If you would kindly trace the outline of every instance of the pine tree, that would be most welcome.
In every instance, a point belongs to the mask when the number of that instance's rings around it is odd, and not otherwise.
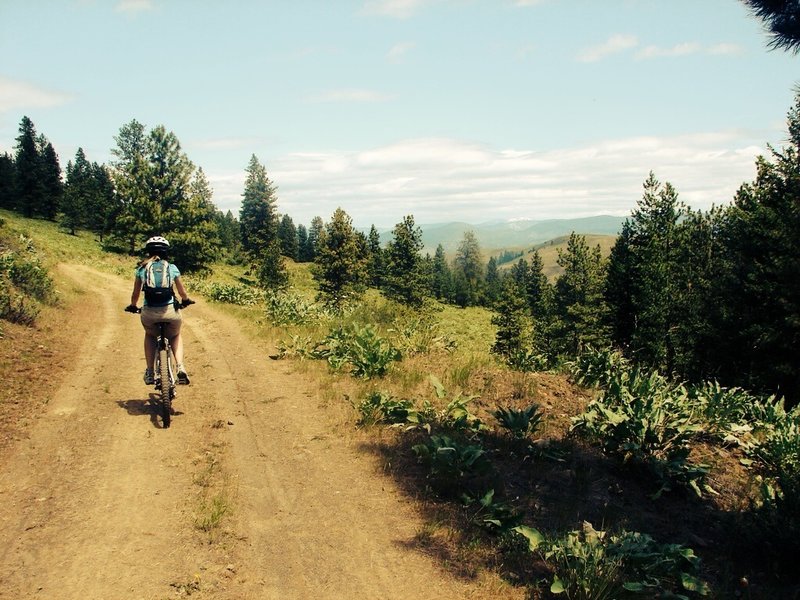
[[[380,288],[383,284],[385,264],[384,250],[381,246],[380,236],[374,225],[372,225],[369,232],[368,237],[369,260],[368,264],[369,280],[371,287]]]
[[[719,368],[724,379],[729,382],[784,396],[791,406],[800,402],[800,353],[797,348],[800,334],[800,188],[800,91],[788,116],[789,144],[780,151],[771,148],[772,160],[758,157],[756,179],[740,188],[732,205],[722,214],[719,234],[723,258],[715,284],[715,299],[721,305],[716,343]]]
[[[122,210],[122,205],[116,193],[109,169],[105,165],[91,162],[91,188],[87,208],[86,225],[98,238],[101,242],[115,229],[116,221]]]
[[[278,237],[280,244],[282,255],[288,257],[295,261],[299,260],[299,250],[297,230],[292,219],[289,215],[283,215],[278,226]]]
[[[38,137],[40,166],[40,181],[42,192],[40,212],[41,216],[51,221],[55,221],[62,201],[63,191],[62,175],[57,153],[52,145],[43,135]]]
[[[177,208],[172,211],[174,219],[168,232],[171,245],[171,252],[180,262],[181,268],[187,271],[205,271],[217,255],[220,247],[219,230],[215,219],[216,209],[212,201],[212,190],[202,169],[198,169],[195,174]]]
[[[75,235],[77,229],[85,226],[87,222],[89,198],[91,191],[91,165],[87,159],[82,148],[78,148],[75,158],[75,162],[69,161],[67,165],[65,187],[60,208],[60,225],[71,232],[70,234]]]
[[[113,150],[112,174],[118,205],[111,204],[109,213],[116,212],[114,220],[114,243],[133,254],[139,249],[147,238],[153,235],[162,235],[171,241],[171,257],[186,271],[205,269],[213,259],[218,244],[211,190],[202,170],[197,170],[182,149],[177,137],[160,124],[148,133],[142,124],[134,120],[121,128],[115,139],[117,145]]]
[[[114,137],[117,146],[110,151],[115,160],[111,162],[112,178],[121,206],[113,234],[116,243],[131,254],[135,254],[147,238],[155,233],[162,234],[158,227],[160,220],[160,209],[150,197],[151,185],[149,158],[149,143],[145,127],[135,119],[121,127],[118,135]]]
[[[573,232],[569,238],[566,251],[559,251],[558,264],[565,270],[557,280],[555,288],[555,320],[549,341],[559,354],[573,356],[578,354],[587,346],[602,346],[607,344],[607,332],[604,326],[606,307],[603,296],[603,286],[605,274],[604,265],[599,245],[591,250],[586,243],[585,238]]]
[[[679,294],[678,283],[680,238],[678,232],[678,222],[687,215],[687,209],[678,199],[676,190],[667,182],[663,187],[652,172],[644,184],[644,194],[625,226],[612,251],[605,296],[611,307],[610,319],[617,343],[624,347],[629,347],[632,355],[645,364],[672,372],[675,366],[675,328],[680,317],[674,300]]]
[[[497,327],[496,337],[491,351],[505,358],[506,362],[513,364],[515,355],[528,351],[532,344],[532,326],[528,312],[526,299],[517,282],[511,277],[507,277],[503,283],[502,290],[494,306],[494,313],[491,323]]]
[[[406,305],[417,308],[422,305],[428,287],[425,282],[422,259],[420,252],[423,248],[422,235],[422,230],[415,225],[413,216],[408,215],[393,228],[393,239],[388,243],[385,254],[386,260],[386,273],[383,284],[384,291],[388,297]]]
[[[21,121],[19,128],[19,135],[16,139],[17,143],[15,156],[16,176],[16,191],[17,195],[16,210],[20,212],[26,217],[42,215],[43,197],[44,192],[41,181],[41,160],[37,143],[37,138],[34,123],[25,115]]]
[[[490,306],[493,306],[495,302],[499,299],[502,292],[503,284],[502,278],[498,268],[498,260],[494,257],[491,256],[487,264],[485,281],[486,285],[486,299]]]
[[[531,256],[527,281],[526,297],[528,302],[529,310],[532,316],[536,322],[544,323],[549,321],[552,315],[554,290],[552,286],[545,275],[543,262],[538,250],[534,250]]]
[[[452,273],[447,260],[443,246],[439,244],[436,249],[433,259],[431,279],[429,286],[433,294],[438,300],[448,302],[454,301],[454,293]]]
[[[215,218],[217,225],[217,229],[220,240],[221,250],[227,257],[230,260],[237,263],[241,257],[240,227],[237,219],[229,209],[225,214],[220,211],[216,212]]]
[[[258,160],[253,154],[246,170],[247,175],[239,217],[241,231],[242,247],[254,262],[259,259],[273,240],[277,238],[278,219],[276,207],[275,189],[272,181],[268,178],[266,169]]]
[[[358,298],[364,292],[368,275],[366,262],[361,245],[353,228],[351,218],[339,207],[334,213],[331,220],[320,233],[312,275],[319,285],[318,298],[326,304],[335,308],[341,308],[351,301]]]
[[[266,169],[258,160],[253,154],[246,170],[247,176],[239,220],[241,229],[242,247],[247,254],[261,284],[268,288],[283,287],[289,279],[282,259],[280,243],[278,237],[278,228],[279,222],[276,204],[276,190],[272,181],[268,178]]]
[[[303,251],[303,262],[314,262],[319,249],[319,241],[324,230],[325,225],[323,219],[316,215],[312,220],[308,232],[307,242]]]
[[[0,208],[11,210],[15,209],[17,205],[17,193],[16,166],[13,157],[7,153],[3,153],[0,157]]]
[[[458,247],[454,261],[453,271],[457,276],[456,284],[457,294],[457,303],[462,306],[474,306],[480,304],[482,297],[484,281],[483,261],[479,244],[474,231],[469,230],[464,233],[463,238]]]
[[[297,229],[297,236],[298,258],[298,262],[308,262],[306,252],[307,252],[308,236],[308,231],[304,224],[298,224]]]

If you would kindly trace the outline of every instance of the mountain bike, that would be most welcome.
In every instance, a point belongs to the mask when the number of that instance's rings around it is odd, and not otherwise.
[[[176,396],[176,387],[177,381],[173,355],[168,338],[165,333],[166,322],[158,322],[159,334],[157,338],[157,347],[154,368],[154,385],[159,398],[163,427],[170,428],[172,412],[172,402]],[[128,306],[123,310],[136,314],[141,313],[141,307]],[[195,302],[191,300],[181,303],[175,303],[176,309],[183,309]]]

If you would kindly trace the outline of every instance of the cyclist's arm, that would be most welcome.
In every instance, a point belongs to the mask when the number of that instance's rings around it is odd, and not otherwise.
[[[179,295],[182,301],[184,302],[189,299],[188,294],[182,282],[181,277],[176,277],[174,281],[176,287]]]
[[[142,287],[142,281],[136,276],[134,283],[133,289],[131,297],[131,306],[136,306],[138,302]]]

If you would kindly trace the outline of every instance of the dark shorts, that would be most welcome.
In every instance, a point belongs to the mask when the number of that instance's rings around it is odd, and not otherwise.
[[[156,337],[160,334],[158,323],[162,322],[166,322],[165,332],[168,338],[172,338],[180,333],[182,322],[180,311],[176,310],[172,303],[163,307],[152,307],[146,306],[142,307],[141,316],[141,322],[147,334]]]

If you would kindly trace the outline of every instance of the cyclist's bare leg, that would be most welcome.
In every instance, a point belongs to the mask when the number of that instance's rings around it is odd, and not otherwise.
[[[144,340],[144,349],[147,369],[151,372],[153,372],[157,347],[157,337],[145,333]]]
[[[182,337],[180,333],[179,333],[173,337],[169,338],[170,345],[172,349],[174,357],[175,357],[176,365],[183,365],[184,351],[183,346]]]

